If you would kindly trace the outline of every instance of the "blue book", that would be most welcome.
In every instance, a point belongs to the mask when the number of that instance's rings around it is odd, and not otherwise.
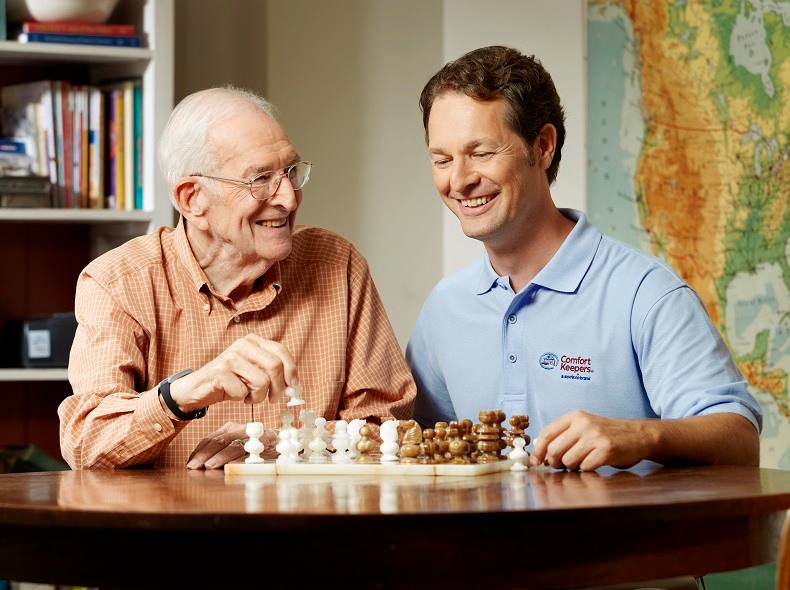
[[[133,111],[134,119],[133,123],[134,133],[134,208],[140,210],[144,210],[143,195],[143,161],[142,114],[142,90],[141,81],[137,80],[134,85],[133,102]]]
[[[140,47],[140,38],[136,36],[118,36],[88,35],[57,33],[20,33],[17,37],[17,41],[21,43],[52,43],[71,44],[132,47]]]

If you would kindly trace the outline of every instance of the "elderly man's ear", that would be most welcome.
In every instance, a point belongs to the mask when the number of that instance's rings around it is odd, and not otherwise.
[[[205,223],[206,202],[207,196],[200,183],[196,181],[194,177],[183,177],[177,183],[175,189],[175,196],[181,212],[184,217],[193,225],[200,227]]]

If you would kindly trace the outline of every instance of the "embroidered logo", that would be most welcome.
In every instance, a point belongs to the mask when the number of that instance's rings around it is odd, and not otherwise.
[[[546,370],[552,370],[556,368],[560,369],[560,378],[583,381],[591,381],[591,374],[595,372],[592,367],[591,358],[587,357],[563,355],[559,356],[554,353],[548,352],[541,355],[539,359],[539,365]]]

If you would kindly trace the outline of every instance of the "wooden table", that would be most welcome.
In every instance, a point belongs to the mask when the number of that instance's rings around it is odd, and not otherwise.
[[[286,575],[294,582],[287,587],[414,588],[415,584],[457,589],[562,588],[734,570],[775,561],[779,535],[790,501],[790,471],[722,466],[673,469],[643,465],[628,471],[560,472],[544,469],[466,477],[306,476],[228,476],[222,471],[153,470],[75,471],[0,475],[0,579],[120,588],[260,588]]]

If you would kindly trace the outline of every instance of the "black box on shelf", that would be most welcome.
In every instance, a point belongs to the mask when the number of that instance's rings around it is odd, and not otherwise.
[[[69,355],[77,326],[74,312],[52,314],[32,316],[20,319],[7,319],[3,327],[2,340],[2,364],[6,367],[39,368],[67,368]]]

